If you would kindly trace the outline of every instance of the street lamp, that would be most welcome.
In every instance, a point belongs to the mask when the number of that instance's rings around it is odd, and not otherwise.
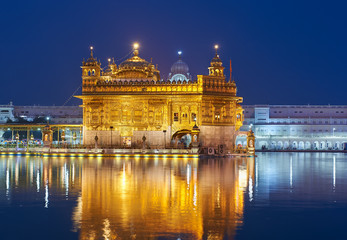
[[[111,149],[112,147],[112,131],[114,127],[112,126],[110,126],[110,131],[111,135],[110,133],[111,139],[110,144],[111,142]]]

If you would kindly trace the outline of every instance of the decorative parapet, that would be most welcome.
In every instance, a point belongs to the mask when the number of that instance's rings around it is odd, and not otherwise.
[[[83,94],[97,94],[101,93],[105,94],[110,93],[114,94],[118,92],[124,94],[124,93],[133,94],[148,94],[152,93],[171,94],[175,93],[186,94],[214,94],[216,93],[224,95],[235,96],[237,90],[235,82],[226,82],[224,78],[198,75],[198,81],[172,81],[174,82],[166,81],[151,81],[144,79],[121,79],[113,80],[109,78],[102,79],[86,78],[83,81]]]
[[[124,94],[124,93],[131,94],[148,94],[153,93],[170,94],[174,93],[193,94],[197,94],[202,93],[202,84],[196,81],[195,82],[189,81],[178,82],[160,81],[152,81],[139,79],[133,80],[126,80],[128,79],[114,81],[104,80],[84,80],[83,89],[83,94],[96,94],[103,93],[103,94],[112,93],[113,94],[118,92]]]
[[[207,76],[202,75],[198,75],[198,81],[202,82],[203,88],[203,92],[206,94],[212,94],[216,93],[221,94],[225,94],[231,96],[236,96],[237,89],[234,81],[230,82],[225,81],[225,77]]]

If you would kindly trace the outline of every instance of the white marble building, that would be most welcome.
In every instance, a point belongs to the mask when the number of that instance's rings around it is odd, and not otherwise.
[[[313,150],[342,150],[346,148],[347,138],[347,106],[343,105],[243,105],[245,118],[244,125],[240,130],[248,130],[251,125],[256,137],[256,149],[265,149],[280,150],[284,149]],[[238,137],[236,141],[237,145],[245,145],[245,141],[244,137]]]
[[[49,117],[51,123],[58,124],[82,124],[83,121],[82,110],[79,106],[43,106],[36,105],[32,106],[14,106],[13,113],[14,117],[21,117],[29,121],[31,121],[37,117],[45,117],[43,118]]]
[[[14,118],[13,111],[14,107],[11,101],[9,104],[5,105],[0,105],[0,123],[5,123],[9,120],[7,119],[14,120]]]

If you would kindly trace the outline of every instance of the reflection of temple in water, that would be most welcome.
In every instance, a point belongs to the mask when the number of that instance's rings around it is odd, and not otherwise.
[[[80,239],[155,239],[160,237],[190,239],[222,239],[226,236],[230,238],[235,235],[235,230],[243,221],[244,194],[249,182],[254,182],[254,159],[179,159],[135,158],[131,159],[124,158],[115,160],[107,159],[84,161],[82,171],[82,195],[72,217],[80,231]]]
[[[0,158],[0,182],[5,181],[5,196],[0,196],[0,202],[5,202],[12,201],[13,198],[18,199],[18,195],[28,192],[29,193],[33,190],[38,194],[36,195],[27,193],[24,199],[27,201],[32,201],[42,197],[42,203],[45,208],[49,208],[50,195],[58,195],[67,199],[72,196],[75,197],[78,195],[81,188],[81,175],[82,171],[81,167],[80,160],[74,159],[48,158],[33,157],[7,156],[4,158]]]

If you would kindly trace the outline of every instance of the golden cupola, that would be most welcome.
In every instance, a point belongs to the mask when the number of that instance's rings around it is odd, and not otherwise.
[[[224,75],[224,67],[222,65],[222,61],[219,56],[218,54],[218,50],[219,46],[217,45],[214,46],[215,50],[215,57],[211,60],[209,70],[209,74],[210,76],[214,76],[223,77]]]
[[[112,79],[117,80],[130,80],[130,79],[134,81],[156,81],[160,80],[160,73],[156,66],[150,62],[148,62],[140,57],[139,56],[138,44],[134,44],[134,48],[133,55],[132,57],[119,64],[119,66],[112,71]]]
[[[90,57],[89,57],[86,62],[83,58],[82,67],[81,65],[82,71],[82,77],[89,80],[98,77],[100,77],[101,69],[101,64],[99,60],[98,62],[97,58],[94,58],[93,54],[93,49],[94,49],[91,45],[90,50]]]

